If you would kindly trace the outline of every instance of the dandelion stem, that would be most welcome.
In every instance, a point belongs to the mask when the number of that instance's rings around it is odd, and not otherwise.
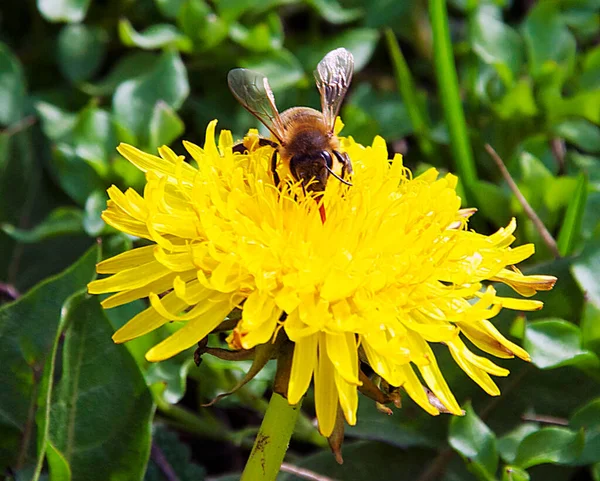
[[[545,226],[542,221],[523,195],[500,157],[494,149],[488,143],[484,146],[489,154],[496,163],[502,175],[513,193],[521,205],[525,213],[535,226],[542,238],[542,239],[553,255],[557,259],[561,257],[557,244],[555,240]]]
[[[273,393],[260,429],[256,437],[254,445],[240,481],[254,481],[259,479],[265,481],[274,481],[279,471],[289,444],[300,410],[301,402],[294,406],[289,405],[288,401],[277,393]]]

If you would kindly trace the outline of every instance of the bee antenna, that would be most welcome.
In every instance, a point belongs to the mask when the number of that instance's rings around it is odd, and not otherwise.
[[[349,182],[342,178],[333,171],[329,166],[325,165],[325,166],[329,173],[333,176],[338,180],[344,184],[348,186],[352,186],[352,183]]]

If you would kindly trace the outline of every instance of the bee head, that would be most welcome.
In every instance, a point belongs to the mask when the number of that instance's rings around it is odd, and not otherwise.
[[[322,151],[315,154],[297,154],[290,159],[290,170],[295,179],[302,182],[307,190],[313,192],[320,192],[324,191],[330,174],[333,163],[331,154],[327,151]]]

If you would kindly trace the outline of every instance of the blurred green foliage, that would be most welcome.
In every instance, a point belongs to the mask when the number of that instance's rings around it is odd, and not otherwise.
[[[294,105],[320,105],[311,72],[325,53],[342,45],[353,52],[356,62],[356,77],[342,111],[346,134],[366,144],[382,134],[391,150],[405,153],[405,163],[417,173],[431,165],[443,171],[472,172],[461,179],[465,199],[479,210],[473,225],[488,233],[517,216],[519,243],[534,242],[538,250],[527,270],[559,276],[555,290],[540,296],[547,308],[529,317],[498,316],[499,328],[520,340],[532,355],[532,365],[506,361],[513,375],[499,382],[503,397],[488,399],[440,350],[439,363],[467,413],[463,418],[431,418],[409,401],[389,419],[368,402],[361,402],[358,426],[348,429],[344,465],[337,466],[311,422],[312,406],[308,399],[288,457],[289,461],[335,479],[504,480],[600,480],[600,38],[600,2],[596,0],[448,0],[448,28],[454,60],[441,69],[437,17],[441,1],[339,0],[28,0],[0,5],[0,294],[6,303],[0,312],[0,479],[24,479],[79,480],[196,480],[241,470],[266,404],[272,365],[234,395],[207,409],[199,405],[238,384],[248,367],[208,358],[198,369],[191,364],[191,352],[150,367],[142,354],[166,333],[156,332],[123,346],[113,346],[109,334],[144,306],[139,302],[102,313],[96,300],[83,295],[98,256],[97,239],[102,239],[102,257],[130,248],[134,240],[105,226],[100,217],[110,184],[143,189],[144,176],[116,153],[115,146],[124,141],[151,152],[164,143],[180,149],[180,138],[201,143],[207,123],[214,118],[238,137],[258,123],[236,103],[226,86],[227,71],[240,65],[268,75],[281,110]],[[484,149],[487,142],[500,154],[521,191],[557,241],[562,258],[556,261]],[[464,114],[466,130],[452,126]],[[457,89],[450,80],[457,73]]]

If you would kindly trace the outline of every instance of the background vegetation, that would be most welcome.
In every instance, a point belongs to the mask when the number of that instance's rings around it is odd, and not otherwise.
[[[449,22],[441,0],[264,0],[26,0],[1,3],[0,18],[0,275],[3,306],[0,310],[0,479],[42,479],[83,481],[234,479],[243,466],[268,398],[272,366],[240,391],[209,408],[199,406],[237,383],[247,367],[206,357],[197,368],[189,351],[170,361],[149,366],[142,353],[166,333],[155,333],[121,347],[112,344],[111,333],[144,306],[142,302],[105,312],[84,293],[98,259],[131,247],[135,240],[107,228],[100,219],[108,186],[143,188],[143,175],[116,154],[115,147],[122,140],[149,151],[165,143],[181,151],[180,139],[202,142],[207,122],[214,118],[238,137],[258,123],[238,106],[226,86],[226,72],[237,65],[259,70],[269,77],[280,107],[319,104],[311,72],[325,53],[341,45],[354,52],[357,73],[342,113],[346,134],[368,144],[377,133],[385,138],[391,151],[404,152],[407,165],[418,172],[428,166],[460,174],[465,205],[479,208],[473,226],[488,233],[517,216],[519,243],[534,242],[538,249],[527,270],[560,277],[555,290],[539,296],[547,306],[537,315],[500,315],[497,324],[531,352],[533,363],[503,362],[513,373],[499,382],[503,396],[490,399],[440,352],[440,365],[468,414],[463,418],[429,417],[407,399],[391,418],[380,413],[369,400],[360,402],[358,426],[347,430],[343,467],[337,465],[312,424],[313,406],[308,399],[286,461],[337,480],[389,479],[408,480],[600,480],[600,2],[596,0],[515,1],[449,0]],[[557,241],[560,256],[549,247],[513,195],[483,146],[488,142],[498,151],[523,194]],[[299,479],[284,472],[280,480]]]

